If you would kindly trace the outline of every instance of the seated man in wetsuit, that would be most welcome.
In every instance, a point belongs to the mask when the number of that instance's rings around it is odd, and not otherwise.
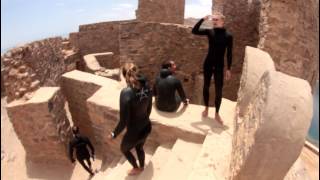
[[[189,101],[186,97],[182,85],[181,81],[174,76],[176,68],[174,61],[167,61],[162,64],[162,68],[160,71],[160,75],[157,77],[154,85],[153,92],[155,96],[156,104],[157,109],[168,112],[175,112],[179,107],[182,100],[185,106],[186,105],[190,102]],[[178,92],[179,96],[176,95],[176,91]]]
[[[88,138],[84,136],[81,136],[79,132],[79,128],[76,126],[74,126],[72,127],[73,137],[69,144],[69,156],[72,163],[76,162],[75,161],[75,159],[73,157],[73,152],[75,148],[76,150],[76,157],[79,162],[84,168],[84,169],[88,171],[91,176],[95,175],[94,174],[94,173],[91,166],[90,158],[90,154],[87,148],[88,145],[89,147],[91,152],[91,156],[93,160],[94,158],[94,148]],[[84,162],[84,160],[86,160],[89,166],[89,168]]]

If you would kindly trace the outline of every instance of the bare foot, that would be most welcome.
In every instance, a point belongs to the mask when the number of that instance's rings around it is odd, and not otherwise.
[[[217,112],[215,115],[215,120],[219,122],[217,123],[221,123],[219,124],[223,125],[223,122],[219,114]]]
[[[202,113],[203,118],[204,117],[208,117],[208,109],[206,108]]]
[[[142,169],[140,168],[134,168],[128,171],[128,175],[132,176],[135,175],[136,175],[142,172]]]

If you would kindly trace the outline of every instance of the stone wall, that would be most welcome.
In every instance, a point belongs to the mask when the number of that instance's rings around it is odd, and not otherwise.
[[[259,31],[260,40],[258,47],[269,53],[274,60],[276,67],[276,69],[287,74],[307,80],[311,84],[312,88],[315,86],[319,70],[319,62],[318,64],[319,52],[318,46],[319,40],[319,15],[318,0],[301,0],[293,1],[287,0],[283,1],[277,0],[262,0],[262,7]]]
[[[114,64],[111,66],[118,66],[116,68],[120,66],[119,61],[119,38],[120,24],[123,22],[129,22],[127,21],[113,21],[111,22],[105,22],[92,24],[82,25],[79,26],[79,32],[70,33],[69,37],[71,45],[78,50],[81,56],[89,54],[107,52],[112,52],[114,57],[112,57]],[[83,63],[80,67],[84,67]]]
[[[139,0],[138,7],[136,11],[136,16],[138,21],[149,22],[157,22],[168,23],[183,24],[184,22],[185,0],[173,0],[175,1],[169,0]]]
[[[289,76],[271,69],[265,68],[265,74],[255,74],[248,68],[254,68],[256,67],[247,65],[243,73],[247,78],[242,78],[241,83],[251,84],[253,82],[243,82],[260,79],[258,83],[255,87],[240,88],[239,94],[251,93],[251,97],[247,106],[237,105],[240,111],[246,112],[241,116],[237,113],[235,116],[235,125],[233,137],[233,142],[232,155],[230,167],[231,173],[231,179],[240,180],[254,179],[265,180],[273,179],[276,180],[283,180],[290,168],[299,156],[304,144],[312,116],[312,99],[311,88],[307,81]],[[256,61],[255,56],[249,55],[256,53],[253,49],[248,49],[247,53],[249,58],[248,63]],[[270,57],[268,61],[273,61]],[[241,108],[247,109],[242,111]],[[251,79],[247,77],[253,76]]]
[[[13,101],[7,105],[8,115],[13,125],[15,131],[25,149],[28,160],[36,162],[57,163],[69,163],[70,165],[67,152],[67,146],[69,142],[71,133],[70,130],[70,125],[65,113],[64,107],[65,99],[58,87],[42,87],[37,90],[32,98],[27,101],[17,100],[19,101]]]
[[[12,49],[6,53],[1,57],[3,61],[4,67],[4,83],[7,94],[7,101],[10,102],[15,99],[18,99],[23,97],[26,99],[30,99],[31,94],[29,93],[33,92],[41,86],[58,86],[60,81],[60,76],[68,70],[68,66],[78,60],[76,54],[67,54],[67,55],[63,52],[63,48],[62,44],[63,40],[60,36],[56,38],[50,38],[39,41],[36,41],[26,45]]]
[[[232,100],[235,100],[237,97],[237,91],[239,87],[242,67],[244,56],[245,46],[249,46],[256,47],[259,39],[258,34],[258,30],[260,7],[260,0],[254,0],[250,1],[246,0],[223,0],[225,1],[218,0],[217,2],[220,6],[220,10],[223,5],[222,11],[226,18],[225,21],[225,26],[228,31],[233,35],[233,54],[232,73],[233,77],[230,82],[225,83],[225,89],[229,89],[233,92],[230,95]],[[213,3],[213,8],[215,8],[214,5]]]
[[[87,99],[90,97],[99,89],[104,85],[107,86],[108,79],[98,76],[94,75],[88,76],[87,73],[75,70],[65,74],[62,77],[62,90],[67,99],[70,111],[74,125],[79,126],[81,133],[91,138],[92,142],[96,143],[96,140],[92,126],[92,122],[90,120],[89,112],[87,106]],[[109,80],[112,81],[114,80]]]
[[[121,25],[120,40],[120,52],[121,56],[120,59],[121,63],[126,62],[133,62],[137,64],[142,71],[152,83],[159,72],[163,61],[168,60],[174,60],[177,65],[177,76],[182,82],[187,95],[193,103],[193,93],[195,82],[195,77],[201,73],[202,69],[202,64],[207,52],[207,41],[205,37],[194,36],[191,32],[191,28],[186,26],[169,24],[151,23],[133,22],[131,23],[125,23]]]

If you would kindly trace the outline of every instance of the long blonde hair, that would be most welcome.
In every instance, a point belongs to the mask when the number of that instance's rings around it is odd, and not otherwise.
[[[137,74],[138,76],[139,71],[138,67],[133,63],[124,63],[124,65],[122,67],[122,74],[124,77],[128,86],[132,87],[137,88],[139,89],[141,86],[140,82],[136,79],[138,79]]]

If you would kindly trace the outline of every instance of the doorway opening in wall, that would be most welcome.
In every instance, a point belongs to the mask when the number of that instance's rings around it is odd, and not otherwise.
[[[212,1],[214,0],[185,0],[185,12],[184,14],[185,22],[184,24],[192,26],[201,18],[212,13]],[[203,26],[209,26],[210,28],[211,24],[208,22],[204,22]]]

